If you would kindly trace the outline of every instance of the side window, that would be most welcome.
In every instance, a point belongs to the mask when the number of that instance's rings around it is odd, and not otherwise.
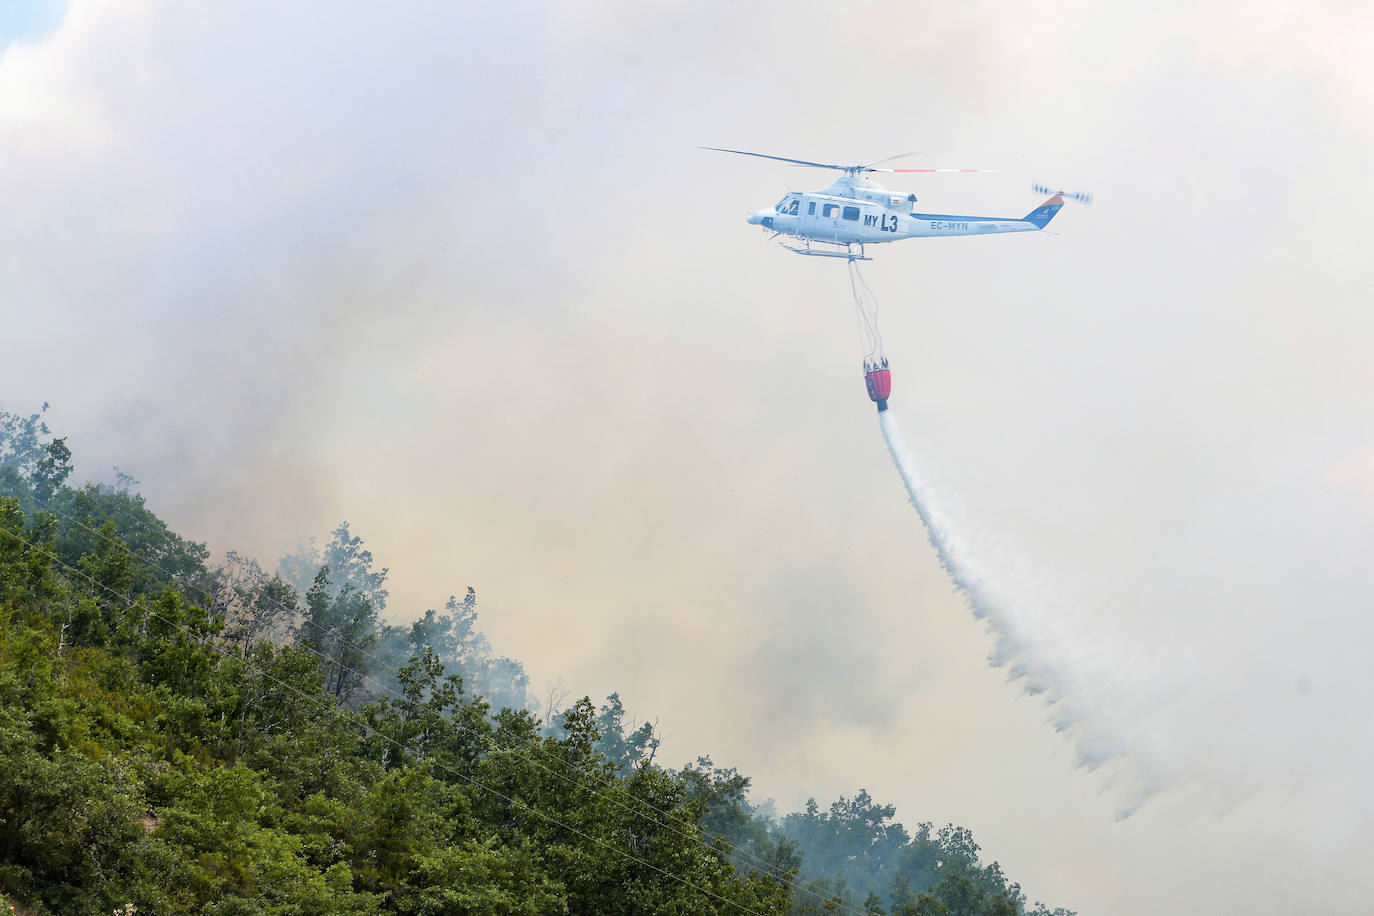
[[[826,218],[834,218],[837,216],[840,209],[839,205],[833,204],[823,204],[823,216]]]
[[[816,204],[813,200],[808,205],[808,216],[814,216],[816,212]]]
[[[857,221],[859,218],[859,208],[855,206],[846,206],[843,211],[843,219],[851,221]]]
[[[787,212],[791,215],[797,215],[799,210],[799,200],[794,198],[791,202]]]

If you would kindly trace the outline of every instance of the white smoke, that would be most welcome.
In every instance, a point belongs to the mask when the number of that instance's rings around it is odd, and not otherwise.
[[[1037,587],[1038,576],[1026,560],[1005,549],[976,544],[972,538],[959,534],[970,529],[954,504],[940,502],[923,479],[890,411],[879,411],[879,421],[888,449],[940,562],[976,617],[985,620],[997,639],[988,662],[1007,669],[1028,693],[1041,696],[1051,708],[1051,720],[1058,730],[1070,732],[1077,746],[1079,764],[1092,769],[1130,751],[1133,774],[1128,785],[1119,786],[1123,803],[1118,816],[1127,818],[1146,798],[1163,786],[1165,766],[1144,747],[1132,746],[1127,737],[1116,730],[1110,717],[1089,713],[1088,695],[1107,695],[1105,686],[1092,684],[1083,662],[1090,647],[1074,647],[1077,641],[1043,596],[1052,590]]]
[[[1223,814],[1263,795],[1296,824],[1320,824],[1326,851],[1342,848],[1359,835],[1374,807],[1362,787],[1360,758],[1371,745],[1367,725],[1349,717],[1351,703],[1365,684],[1363,667],[1347,665],[1341,653],[1320,652],[1301,637],[1303,630],[1325,628],[1319,562],[1311,562],[1312,602],[1305,615],[1310,627],[1298,627],[1284,649],[1267,645],[1265,631],[1221,630],[1222,615],[1159,605],[1160,631],[1144,640],[1119,612],[1140,599],[1123,580],[1115,598],[1099,588],[1093,598],[1079,597],[1068,584],[1074,570],[1041,569],[1002,544],[993,528],[972,525],[956,503],[938,498],[902,438],[890,411],[878,415],[887,446],[941,563],[978,618],[986,620],[997,641],[988,660],[1047,702],[1052,723],[1075,742],[1079,764],[1092,769],[1119,757],[1110,777],[1120,819],[1129,816],[1153,794],[1174,786],[1201,796],[1204,806]],[[1303,674],[1292,689],[1288,670],[1307,671],[1323,656],[1328,662],[1321,675],[1337,698],[1316,708],[1307,703],[1312,681]],[[1242,580],[1217,563],[1211,589],[1230,595],[1232,605],[1261,607]],[[1227,647],[1250,660],[1238,676],[1218,669]],[[1351,627],[1353,656],[1366,651]],[[1307,553],[1294,538],[1289,552]],[[1324,714],[1346,723],[1333,729]]]

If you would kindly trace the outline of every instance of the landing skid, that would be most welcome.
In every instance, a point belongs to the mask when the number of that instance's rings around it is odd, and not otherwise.
[[[783,242],[778,243],[788,250],[801,255],[835,258],[842,258],[852,261],[860,260],[865,261],[873,259],[864,255],[864,249],[861,243],[857,245],[847,244],[842,251],[813,250],[811,239],[804,239],[802,246],[796,246]],[[839,247],[840,243],[820,242],[816,244],[833,245]]]

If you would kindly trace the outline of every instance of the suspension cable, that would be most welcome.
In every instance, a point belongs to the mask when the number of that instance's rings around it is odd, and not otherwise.
[[[867,347],[864,357],[865,365],[876,356],[879,361],[882,357],[881,338],[877,323],[877,300],[863,278],[856,260],[849,260],[849,277],[856,310],[862,322],[865,339],[861,345]],[[867,304],[871,300],[873,304],[871,315]]]

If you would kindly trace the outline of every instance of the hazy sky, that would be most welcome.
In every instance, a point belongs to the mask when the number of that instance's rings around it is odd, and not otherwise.
[[[659,719],[670,766],[707,752],[787,809],[867,788],[907,822],[961,823],[1033,898],[1091,913],[1374,912],[1363,870],[1374,813],[1374,588],[1374,280],[1366,230],[1374,139],[1374,8],[1362,3],[1163,3],[1122,10],[1098,3],[409,3],[72,1],[0,16],[0,401],[20,413],[47,401],[88,477],[120,465],[180,532],[266,560],[346,518],[391,573],[392,611],[410,617],[473,584],[493,647],[580,695],[619,691],[631,713]],[[918,149],[917,165],[1000,169],[998,174],[891,180],[938,212],[1021,216],[1039,203],[1032,182],[1096,192],[1092,208],[1067,206],[1045,234],[897,242],[866,266],[894,370],[892,409],[916,458],[1002,604],[1009,641],[999,642],[951,590],[886,454],[859,372],[860,351],[844,263],[788,255],[743,220],[787,189],[825,186],[828,173],[697,150],[703,144],[830,161],[866,161]],[[1053,686],[1058,703],[1024,695],[1020,669]]]

